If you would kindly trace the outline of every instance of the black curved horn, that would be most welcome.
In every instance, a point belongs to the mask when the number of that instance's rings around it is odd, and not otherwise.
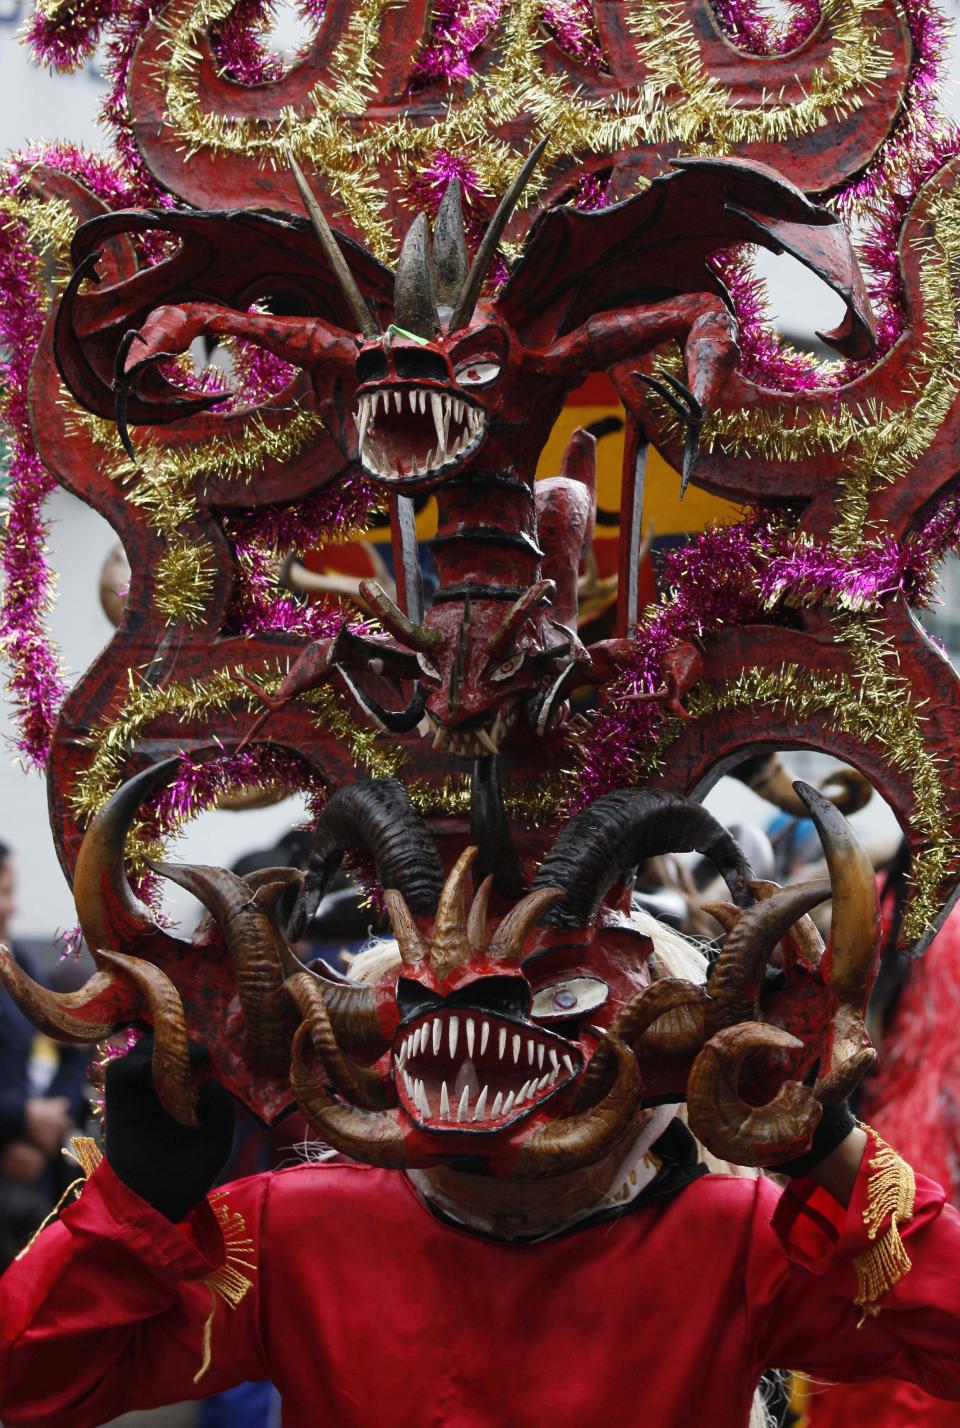
[[[394,319],[397,325],[418,336],[431,339],[440,325],[430,257],[429,223],[425,213],[420,213],[406,235],[396,268],[395,285],[395,308]]]
[[[345,852],[352,848],[365,849],[373,858],[382,887],[399,890],[412,912],[429,916],[435,911],[444,880],[441,858],[423,819],[399,781],[389,779],[359,781],[340,788],[331,797],[317,820],[304,885],[295,905],[286,933],[293,941],[302,936],[309,918],[315,913],[330,880],[339,867]]]
[[[644,789],[619,789],[599,798],[568,820],[533,880],[532,889],[556,885],[567,890],[565,898],[548,915],[545,921],[554,926],[578,927],[591,923],[606,892],[625,870],[661,853],[696,851],[711,859],[724,879],[736,904],[746,906],[751,900],[748,887],[753,875],[741,849],[733,838],[701,804],[681,796]]]

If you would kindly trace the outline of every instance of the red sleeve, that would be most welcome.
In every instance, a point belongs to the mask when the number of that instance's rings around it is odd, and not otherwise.
[[[71,1204],[0,1280],[0,1415],[6,1427],[70,1422],[71,1428],[92,1428],[123,1412],[207,1396],[242,1381],[266,1376],[258,1319],[257,1259],[264,1176],[215,1192],[176,1227],[118,1180],[104,1161]]]
[[[748,1314],[758,1373],[769,1367],[796,1369],[832,1382],[854,1382],[884,1375],[916,1383],[935,1397],[960,1400],[960,1218],[946,1202],[940,1186],[912,1172],[899,1157],[870,1133],[854,1192],[846,1209],[810,1180],[798,1179],[780,1197],[768,1185],[758,1191],[757,1217],[748,1266]]]

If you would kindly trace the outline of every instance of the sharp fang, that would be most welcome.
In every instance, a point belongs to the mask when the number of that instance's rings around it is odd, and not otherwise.
[[[512,1091],[507,1097],[503,1104],[502,1113],[506,1117],[512,1108],[516,1097]]]
[[[467,1018],[465,1022],[465,1028],[468,1054],[468,1058],[472,1059],[474,1054],[475,1034],[475,1025],[472,1018]]]
[[[478,1098],[473,1118],[476,1121],[482,1118],[485,1112],[488,1089],[487,1085],[484,1085]]]
[[[557,1065],[549,1074],[549,1081],[551,1085],[555,1083],[560,1073],[560,1069]]]
[[[458,1042],[459,1026],[459,1021],[458,1017],[454,1016],[450,1019],[448,1026],[448,1035],[449,1053],[451,1060],[455,1057]]]
[[[558,1056],[555,1050],[551,1048],[549,1052],[550,1061],[553,1068],[558,1071],[559,1069],[559,1061]]]
[[[481,1057],[486,1051],[489,1039],[490,1027],[489,1022],[483,1021],[481,1025],[481,1032],[480,1051]]]
[[[499,1033],[498,1053],[501,1060],[503,1059],[505,1051],[507,1034],[506,1029],[501,1027]]]
[[[464,1086],[458,1105],[457,1112],[457,1122],[462,1121],[469,1109],[469,1088]]]
[[[445,438],[443,416],[443,403],[439,394],[431,394],[431,409],[435,428],[439,444],[442,448],[446,446]]]
[[[417,393],[417,397],[419,408],[421,414],[425,413],[426,405],[426,393],[423,389],[419,389]]]
[[[359,444],[361,448],[363,447],[370,414],[368,405],[366,400],[361,400],[357,414],[357,420]]]
[[[535,1052],[535,1046],[532,1040],[528,1038],[527,1046],[528,1062],[531,1067],[533,1064]]]
[[[523,1102],[527,1095],[530,1088],[530,1081],[523,1083],[523,1084],[516,1096],[516,1104],[519,1105]]]
[[[434,737],[432,747],[435,749],[445,747],[447,740],[447,731],[443,725],[438,725]]]
[[[402,406],[402,395],[399,390],[395,390],[394,395],[395,409],[397,413],[400,413]]]
[[[454,399],[454,415],[458,424],[462,424],[463,420],[464,404],[460,399]]]
[[[408,392],[408,396],[411,412],[416,412],[416,396],[414,391],[411,388]]]
[[[440,1112],[441,1118],[446,1120],[450,1118],[450,1106],[446,1080],[444,1080],[441,1085],[440,1100]]]
[[[550,1079],[549,1073],[541,1077],[541,1078],[537,1085],[537,1090],[539,1091],[545,1088]]]
[[[475,731],[476,737],[487,750],[494,755],[498,754],[498,746],[493,740],[488,732],[484,729],[480,728]]]
[[[442,1026],[439,1019],[434,1019],[432,1026],[432,1047],[433,1055],[437,1056],[440,1047],[442,1032]]]
[[[449,432],[451,417],[451,401],[445,394],[442,398],[442,442],[445,453],[448,446],[449,440]]]
[[[512,1045],[513,1059],[515,1064],[518,1064],[521,1044],[521,1038],[519,1034],[514,1034],[512,1038]]]
[[[432,1116],[432,1111],[423,1080],[419,1081],[420,1097],[424,1115],[428,1118]]]
[[[537,1050],[538,1069],[542,1069],[544,1064],[545,1050],[544,1044],[540,1043]]]
[[[497,1092],[491,1110],[491,1118],[496,1119],[499,1115],[501,1111],[503,1098],[501,1092]]]
[[[562,1057],[564,1064],[571,1075],[575,1075],[575,1067],[569,1055],[565,1055]]]

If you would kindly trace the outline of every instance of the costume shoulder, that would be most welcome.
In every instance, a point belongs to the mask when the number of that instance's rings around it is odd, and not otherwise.
[[[725,289],[708,261],[717,252],[741,242],[757,243],[775,252],[787,251],[810,268],[842,297],[848,309],[842,326],[824,337],[847,357],[864,357],[872,350],[874,340],[871,315],[861,275],[843,223],[771,168],[743,159],[685,158],[672,160],[673,172],[659,176],[642,193],[615,205],[589,212],[562,205],[548,210],[534,223],[518,264],[498,301],[501,309],[526,342],[536,346],[571,332],[596,312],[661,301],[685,292],[711,292],[726,298]]]

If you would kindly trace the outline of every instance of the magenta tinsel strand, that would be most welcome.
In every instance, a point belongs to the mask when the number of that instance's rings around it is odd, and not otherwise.
[[[414,73],[419,82],[464,80],[474,72],[471,55],[486,39],[500,18],[503,8],[503,0],[435,0],[431,34],[417,61]]]
[[[590,70],[598,72],[605,67],[603,55],[596,26],[591,0],[544,0],[542,13],[545,26],[553,35],[562,50]]]

